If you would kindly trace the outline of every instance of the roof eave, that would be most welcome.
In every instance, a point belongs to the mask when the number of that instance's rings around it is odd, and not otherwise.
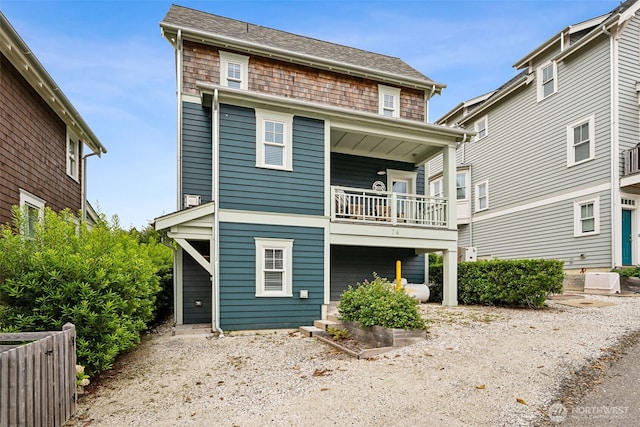
[[[528,76],[524,75],[517,79],[509,86],[500,91],[497,96],[489,98],[486,102],[482,104],[476,109],[460,120],[459,124],[462,125],[467,122],[483,113],[490,107],[495,104],[499,101],[507,96],[527,82]]]
[[[99,156],[107,151],[88,125],[66,96],[3,14],[0,11],[0,50],[9,60],[40,96],[77,135],[91,150]]]
[[[407,76],[402,76],[370,68],[349,64],[342,62],[273,47],[208,32],[188,27],[172,24],[164,21],[160,23],[164,37],[173,44],[171,36],[181,30],[183,40],[189,40],[218,46],[244,52],[257,54],[261,56],[270,57],[298,64],[374,80],[427,91],[430,93],[435,88],[434,94],[439,94],[447,85],[426,79],[418,79]]]

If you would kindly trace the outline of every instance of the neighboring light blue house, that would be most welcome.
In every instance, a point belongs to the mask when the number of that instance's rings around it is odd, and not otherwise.
[[[607,271],[616,266],[640,264],[640,173],[640,37],[639,3],[635,0],[622,3],[611,12],[565,28],[523,57],[514,66],[520,73],[497,90],[459,104],[435,123],[476,132],[476,137],[458,148],[458,176],[459,202],[468,209],[459,223],[460,245],[476,248],[478,259],[549,258],[563,260],[568,277],[578,280],[583,273]],[[437,194],[440,186],[440,159],[429,161],[431,194]]]
[[[327,305],[351,284],[372,278],[373,271],[393,279],[396,259],[403,261],[403,276],[413,283],[424,283],[428,251],[444,252],[445,305],[456,305],[457,236],[455,194],[455,148],[466,136],[465,131],[427,124],[428,101],[444,87],[395,58],[278,31],[173,5],[160,25],[176,54],[178,142],[178,211],[156,219],[155,226],[178,244],[175,260],[176,324],[210,323],[215,330],[242,330],[297,327],[325,317]],[[445,157],[444,190],[441,198],[426,197],[424,163],[439,153]]]

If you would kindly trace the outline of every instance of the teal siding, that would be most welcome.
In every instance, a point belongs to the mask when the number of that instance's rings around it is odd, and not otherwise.
[[[186,194],[200,195],[203,203],[212,201],[212,146],[211,109],[193,103],[183,102],[182,136],[182,185],[181,198]]]
[[[220,172],[219,176],[220,208],[229,209],[297,214],[323,215],[324,188],[324,121],[295,116],[293,124],[293,171],[285,171],[256,168],[256,127],[254,110],[237,106],[221,105],[220,116]]]
[[[331,185],[370,189],[375,181],[381,180],[386,183],[386,176],[381,176],[377,175],[377,171],[384,169],[388,169],[417,172],[417,194],[424,194],[424,168],[421,167],[417,168],[414,164],[401,162],[336,153],[331,153]]]
[[[222,330],[240,330],[282,328],[294,328],[304,325],[310,325],[315,320],[320,318],[324,294],[324,230],[320,228],[230,223],[222,222],[219,228],[220,256],[220,321]],[[255,237],[293,239],[293,297],[256,297],[255,262]],[[309,299],[299,299],[299,289],[308,289]]]
[[[424,255],[415,253],[415,249],[399,248],[388,248],[341,246],[331,246],[331,272],[330,297],[331,301],[339,300],[341,294],[349,285],[353,286],[366,280],[372,281],[374,271],[380,276],[391,281],[395,280],[395,264],[397,259],[402,262],[402,277],[406,278],[409,283],[424,283]]]

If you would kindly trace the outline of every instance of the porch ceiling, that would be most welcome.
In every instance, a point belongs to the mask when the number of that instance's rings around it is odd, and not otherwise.
[[[374,134],[360,132],[340,129],[331,129],[331,151],[340,153],[349,154],[414,163],[418,165],[424,162],[439,152],[444,144],[438,145],[432,145],[427,141],[419,141],[412,139]]]

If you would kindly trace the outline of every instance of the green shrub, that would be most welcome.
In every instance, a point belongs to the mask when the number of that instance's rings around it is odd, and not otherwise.
[[[347,339],[351,337],[349,330],[342,328],[327,327],[327,332],[333,339],[337,341],[341,341]]]
[[[458,264],[458,300],[463,303],[468,304],[499,305],[537,308],[542,308],[549,293],[562,293],[564,274],[562,261],[538,259],[534,260],[503,260],[464,262]],[[431,294],[442,300],[442,265],[437,265],[430,266],[430,286]]]
[[[632,266],[634,267],[621,268],[617,268],[612,270],[612,272],[614,272],[618,273],[621,277],[636,277],[640,278],[640,266]]]
[[[91,375],[110,367],[117,354],[130,349],[139,343],[140,333],[153,318],[155,294],[159,291],[157,269],[151,258],[149,249],[141,245],[129,234],[119,228],[116,220],[110,225],[103,219],[90,230],[85,223],[80,223],[69,210],[58,214],[46,208],[43,220],[36,224],[34,238],[28,238],[14,231],[23,229],[24,221],[20,210],[15,208],[15,229],[5,225],[0,228],[0,305],[6,305],[1,328],[6,332],[27,331],[60,330],[63,324],[70,322],[76,325],[78,363],[86,367],[87,374]]]
[[[376,325],[388,328],[411,329],[426,329],[425,323],[418,311],[418,301],[406,293],[403,289],[396,291],[394,285],[389,283],[387,279],[378,277],[374,272],[374,281],[362,284],[358,283],[355,289],[350,287],[342,293],[340,302],[338,306],[338,311],[344,321],[359,321],[361,325],[366,327]]]

